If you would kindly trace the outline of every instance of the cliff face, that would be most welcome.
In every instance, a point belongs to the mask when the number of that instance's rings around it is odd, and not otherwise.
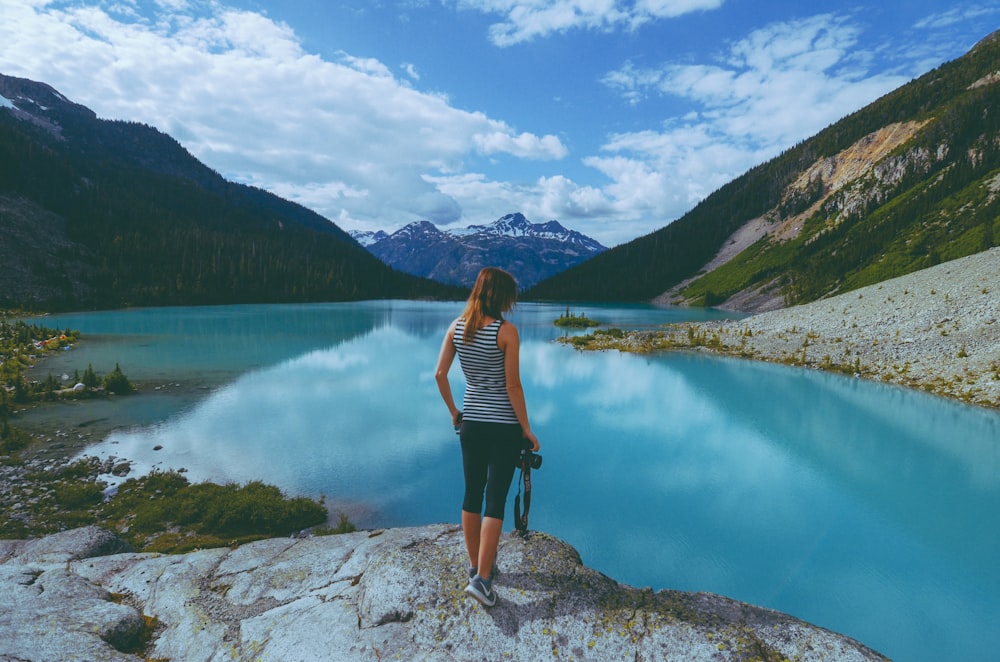
[[[215,549],[170,556],[129,553],[114,535],[92,526],[32,541],[0,541],[0,591],[6,605],[0,612],[0,659],[49,660],[230,660],[540,659],[733,660],[756,659],[842,660],[884,660],[882,656],[855,641],[782,614],[710,594],[643,590],[625,586],[583,565],[575,549],[543,533],[502,540],[498,560],[497,605],[488,611],[464,596],[464,546],[460,529],[445,524],[423,527],[371,531],[325,537],[265,540],[233,549]]]

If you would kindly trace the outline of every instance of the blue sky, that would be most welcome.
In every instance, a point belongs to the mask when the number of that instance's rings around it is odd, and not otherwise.
[[[797,0],[100,0],[0,0],[0,73],[44,81],[104,118],[146,122],[175,137],[195,156],[230,179],[258,186],[310,207],[346,229],[393,230],[415,220],[429,219],[444,229],[486,223],[518,210],[537,223],[554,219],[612,246],[664,227],[728,181],[904,83],[965,52],[1000,25],[1000,0],[972,2],[933,0],[806,3]]]

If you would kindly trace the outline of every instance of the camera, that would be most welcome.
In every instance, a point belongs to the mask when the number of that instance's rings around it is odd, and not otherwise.
[[[542,456],[531,451],[529,447],[521,450],[518,465],[520,467],[526,467],[530,469],[540,469],[543,460]]]

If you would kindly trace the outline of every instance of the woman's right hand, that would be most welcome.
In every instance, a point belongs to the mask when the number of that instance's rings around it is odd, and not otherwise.
[[[524,439],[528,440],[532,445],[531,452],[536,452],[540,450],[540,443],[535,435],[532,431],[523,434]]]

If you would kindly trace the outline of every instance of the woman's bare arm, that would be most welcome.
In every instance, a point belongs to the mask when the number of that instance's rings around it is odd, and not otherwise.
[[[519,338],[516,326],[506,321],[501,327],[498,334],[498,347],[503,350],[507,393],[516,416],[521,426],[523,437],[531,442],[533,451],[539,450],[540,445],[530,426],[524,394],[520,378],[519,361]]]
[[[452,341],[457,323],[455,321],[449,328],[442,343],[435,373],[435,378],[440,393],[452,417],[452,424],[457,426],[459,410],[455,403],[448,376],[456,354],[456,350]]]

